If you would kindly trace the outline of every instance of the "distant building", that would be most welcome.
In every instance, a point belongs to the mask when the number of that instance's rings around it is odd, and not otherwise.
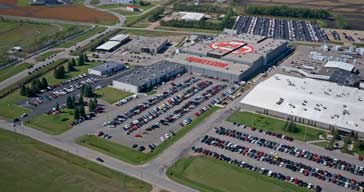
[[[121,46],[123,44],[129,41],[130,40],[128,35],[123,34],[119,34],[109,39],[109,41],[105,42],[105,43],[97,47],[96,50],[102,51],[106,51],[111,52],[115,50]]]
[[[131,12],[135,12],[140,10],[135,6],[130,5],[126,7],[127,10]]]
[[[102,64],[92,68],[88,69],[88,73],[91,74],[99,76],[110,76],[115,74],[120,71],[121,71],[126,68],[125,66],[119,63],[113,62],[108,62],[103,64]]]
[[[191,21],[199,21],[205,18],[206,16],[205,14],[192,12],[179,12],[180,16],[181,14],[181,18],[182,20]]]
[[[39,5],[52,5],[63,4],[63,3],[62,1],[54,0],[33,0],[30,4],[34,6]]]

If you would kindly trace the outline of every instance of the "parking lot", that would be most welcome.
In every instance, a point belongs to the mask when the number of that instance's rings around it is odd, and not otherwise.
[[[293,41],[300,41],[321,42],[328,39],[324,32],[320,29],[318,25],[309,21],[291,20],[282,19],[268,18],[248,16],[239,16],[234,25],[233,29],[238,31],[238,33],[245,33],[265,36],[273,38],[290,40]]]
[[[73,137],[88,134],[95,134],[103,138],[134,148],[141,151],[150,151],[158,145],[172,137],[181,128],[191,123],[193,119],[199,116],[205,112],[211,107],[233,91],[232,85],[216,80],[189,74],[185,74],[159,86],[154,94],[148,96],[141,94],[128,97],[131,99],[124,99],[94,120],[89,122],[94,128],[85,124],[75,128],[65,133],[65,137]]]
[[[194,153],[210,156],[244,168],[252,170],[280,180],[284,180],[303,187],[316,191],[328,191],[332,192],[347,191],[363,191],[364,184],[363,173],[364,175],[363,164],[353,156],[333,151],[328,151],[322,148],[299,141],[293,140],[292,138],[270,132],[266,132],[235,123],[223,122],[221,124],[211,128],[211,130],[196,143],[192,149]]]

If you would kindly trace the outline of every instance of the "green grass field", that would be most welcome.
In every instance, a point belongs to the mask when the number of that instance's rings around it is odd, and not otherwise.
[[[37,57],[36,56],[36,61],[44,61],[44,60],[52,55],[56,54],[62,51],[60,50],[55,50],[53,51],[49,51],[45,52]]]
[[[29,3],[32,1],[28,0],[16,0],[17,4],[17,6],[29,6]]]
[[[266,191],[273,192],[306,192],[307,190],[286,182],[277,180],[273,178],[248,170],[217,160],[207,157],[202,157],[198,156],[194,157],[183,158],[178,161],[171,167],[167,171],[167,176],[173,180],[182,184],[189,186],[202,192],[222,192],[226,191],[233,192],[262,192]]]
[[[114,89],[110,87],[105,87],[95,91],[95,93],[99,96],[97,97],[109,103],[110,104],[112,104],[122,99],[131,95],[133,94],[131,93]]]
[[[153,37],[168,36],[181,36],[185,35],[185,34],[170,32],[151,31],[147,30],[127,29],[126,29],[121,32],[126,33],[127,33],[131,35],[145,36],[149,37]]]
[[[11,120],[15,118],[20,116],[22,114],[29,111],[29,110],[26,109],[18,106],[17,107],[16,102],[21,100],[26,99],[26,97],[20,96],[19,91],[16,91],[12,93],[3,98],[0,99],[0,116],[1,116],[9,120]]]
[[[285,126],[286,122],[286,121],[281,120],[261,115],[248,112],[235,112],[226,120],[232,122],[237,122],[244,125],[257,128],[268,131],[270,131],[287,135],[299,140],[304,141],[305,129],[306,127],[306,141],[317,140],[319,135],[325,133],[324,131],[318,130],[301,124],[297,124],[297,131],[296,133],[286,132],[281,128]]]
[[[184,127],[177,132],[175,136],[158,145],[154,152],[144,153],[135,150],[126,146],[94,136],[83,136],[77,139],[77,143],[81,145],[98,151],[114,157],[118,159],[126,162],[132,164],[143,164],[150,160],[154,158],[163,151],[170,146],[175,142],[186,134],[192,129],[217,110],[220,108],[214,107],[203,114],[197,118],[192,121],[192,123]]]
[[[22,63],[20,64],[14,64],[5,68],[1,69],[0,72],[0,82],[5,80],[14,75],[32,66],[32,64],[26,63]]]
[[[72,128],[73,127],[69,124],[74,120],[73,115],[69,113],[72,110],[66,110],[59,113],[61,114],[56,115],[40,114],[42,115],[33,116],[24,122],[24,125],[41,131],[46,133],[55,135],[60,134]]]
[[[319,146],[325,148],[328,146],[328,142],[327,141],[324,141],[320,142],[310,143],[313,145]]]
[[[59,192],[122,192],[147,192],[152,190],[152,186],[134,178],[122,174],[117,172],[63,151],[21,135],[13,133],[0,129],[0,144],[2,148],[0,152],[0,185],[1,191],[8,192],[17,192],[21,191],[34,192],[46,191]]]

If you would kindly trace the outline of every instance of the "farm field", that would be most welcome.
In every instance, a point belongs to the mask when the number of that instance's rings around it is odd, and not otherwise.
[[[32,17],[39,18],[53,19],[80,22],[94,23],[98,24],[111,25],[115,24],[117,22],[117,18],[110,14],[92,9],[88,8],[84,6],[75,4],[71,5],[57,6],[17,6],[16,1],[6,0],[0,0],[0,4],[5,5],[9,8],[0,9],[0,14],[16,16]]]
[[[238,192],[264,191],[277,192],[301,192],[308,191],[292,184],[276,180],[273,178],[263,175],[232,165],[226,163],[209,157],[204,157],[196,156],[194,157],[186,157],[179,160],[171,167],[167,171],[167,176],[173,180],[204,192],[217,192],[221,191]]]
[[[21,55],[24,55],[38,49],[42,43],[54,36],[58,32],[67,31],[69,26],[56,25],[35,23],[29,23],[10,21],[0,21],[0,65],[2,64],[1,60],[5,61],[7,53],[12,47],[17,46],[23,47],[24,49]],[[29,38],[23,38],[27,36]]]
[[[152,190],[152,186],[134,178],[122,174],[76,156],[24,136],[0,129],[0,144],[2,147],[0,154],[0,186],[2,191],[11,192],[21,191],[34,192],[45,191],[60,192],[64,191],[103,192],[127,192],[147,192]]]

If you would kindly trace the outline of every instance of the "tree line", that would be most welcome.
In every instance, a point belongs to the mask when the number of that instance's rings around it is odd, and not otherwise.
[[[327,19],[330,17],[330,13],[328,11],[320,9],[300,8],[294,8],[283,5],[284,6],[263,6],[249,5],[245,7],[245,12],[248,14],[263,15],[276,16],[289,17],[306,18],[323,19]]]
[[[154,22],[160,19],[161,18],[163,13],[164,13],[165,9],[161,7],[157,7],[159,8],[154,9],[151,14],[148,18],[149,23],[150,22]]]
[[[28,97],[32,97],[39,93],[41,90],[46,89],[47,89],[48,85],[47,79],[43,77],[42,79],[37,78],[32,81],[29,86],[23,85],[20,88],[20,95]]]

